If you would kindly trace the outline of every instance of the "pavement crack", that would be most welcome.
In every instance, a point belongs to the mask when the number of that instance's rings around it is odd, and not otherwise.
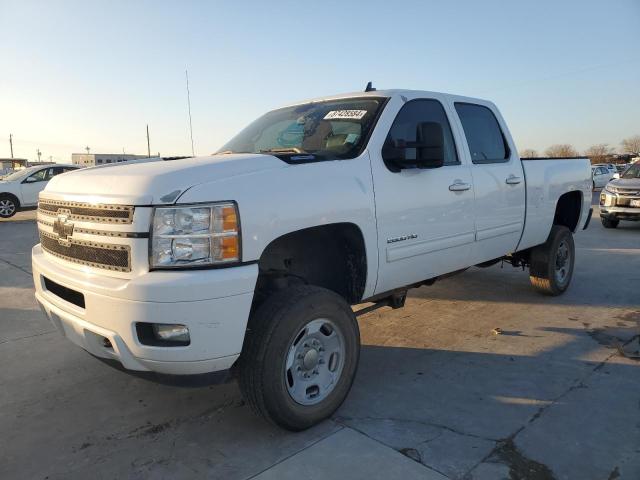
[[[325,435],[301,449],[296,451],[274,463],[266,468],[246,478],[246,480],[250,480],[258,476],[266,471],[271,469],[287,460],[292,457],[314,446],[320,442],[336,434],[342,430],[347,427],[338,424],[339,428],[336,430]]]
[[[589,372],[582,377],[576,380],[566,390],[546,404],[540,407],[527,421],[527,422],[506,438],[501,440],[496,440],[496,445],[493,450],[466,472],[464,479],[470,478],[471,472],[481,464],[486,462],[493,463],[502,463],[512,468],[511,465],[502,461],[497,461],[490,462],[492,458],[501,458],[501,455],[507,458],[513,458],[519,468],[526,457],[519,452],[515,445],[515,438],[529,426],[537,420],[551,407],[557,403],[570,393],[579,388],[587,388],[586,383],[590,377],[605,366],[609,360],[619,354],[618,351],[614,351],[601,361],[594,366]],[[542,476],[515,476],[512,469],[512,478],[530,478],[536,480],[551,480],[555,478],[550,469],[542,464],[537,464],[537,462],[529,461],[536,464],[532,468]],[[623,344],[625,346],[637,337],[634,337]],[[544,467],[548,470],[545,474]]]
[[[401,454],[431,470],[432,470],[447,478],[451,478],[446,474],[434,467],[424,462],[418,450],[412,447],[406,448],[396,449],[376,438],[371,436],[366,432],[354,426],[342,424],[336,419],[334,419],[336,423],[344,428],[350,428],[365,436],[373,441],[386,447],[395,450]],[[363,417],[372,420],[386,420],[399,421],[412,422],[412,420],[401,420],[389,418],[385,418]],[[433,439],[430,439],[424,442],[421,442],[417,445],[421,445],[435,439],[441,435],[441,434]],[[343,419],[353,419],[353,417],[339,417]]]
[[[492,438],[461,431],[443,424],[436,423],[427,421],[407,418],[387,417],[376,417],[370,416],[358,417],[338,416],[333,419],[338,423],[343,424],[343,420],[350,421],[366,420],[381,421],[409,422],[431,427],[437,428],[449,431],[456,434],[473,438],[497,442],[501,439]],[[349,427],[353,429],[352,425],[345,425]],[[430,439],[429,441],[434,439]]]
[[[21,340],[28,339],[35,337],[47,335],[54,333],[56,333],[56,330],[52,330],[44,332],[15,338],[13,338],[2,340],[0,341],[0,345]]]
[[[1,257],[0,256],[0,261],[1,261],[12,267],[17,269],[31,277],[32,276],[32,272],[24,268],[5,259]]]

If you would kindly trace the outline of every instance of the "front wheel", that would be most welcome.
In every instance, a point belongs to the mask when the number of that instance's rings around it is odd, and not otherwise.
[[[575,258],[575,248],[572,233],[566,226],[554,225],[546,242],[536,247],[531,251],[530,262],[530,281],[533,287],[539,292],[547,295],[556,296],[565,292],[571,282]]]
[[[358,325],[352,310],[345,300],[334,292],[314,286],[297,286],[276,293],[265,301],[251,317],[239,366],[240,385],[244,398],[254,411],[283,428],[296,431],[308,428],[328,417],[341,405],[350,390],[357,368],[359,358],[360,342]]]
[[[7,195],[0,195],[0,218],[9,218],[13,216],[16,212],[18,207],[16,202],[11,196]]]
[[[618,226],[619,222],[617,219],[608,217],[601,217],[601,222],[604,228],[615,228]]]

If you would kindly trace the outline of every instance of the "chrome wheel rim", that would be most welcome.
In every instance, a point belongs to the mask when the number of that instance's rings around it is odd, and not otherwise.
[[[567,281],[569,274],[571,266],[571,253],[567,244],[564,240],[559,245],[556,252],[555,265],[555,275],[556,279],[559,284],[563,284]]]
[[[295,334],[290,343],[284,369],[284,380],[289,394],[296,403],[303,405],[314,405],[320,403],[333,391],[339,380],[344,366],[345,352],[345,342],[342,334],[333,322],[327,319],[315,319],[308,323]]]
[[[12,215],[15,211],[15,205],[13,201],[6,199],[2,199],[4,200],[0,200],[0,215],[3,216],[7,216]]]

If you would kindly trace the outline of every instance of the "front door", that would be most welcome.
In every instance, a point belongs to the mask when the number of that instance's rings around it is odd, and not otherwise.
[[[444,166],[437,168],[397,168],[392,164],[386,163],[381,149],[374,147],[370,149],[374,184],[379,248],[379,270],[376,293],[384,292],[466,267],[474,238],[473,187],[469,165],[460,156],[451,129],[446,107],[436,98],[408,100],[402,105],[391,125],[385,141],[388,145],[421,143],[420,125],[436,123],[441,126],[444,139],[443,146]],[[407,148],[405,154],[407,158],[416,158],[416,148]]]
[[[53,168],[50,167],[39,170],[28,177],[21,183],[22,205],[27,206],[37,205],[39,192],[43,190],[51,177]]]

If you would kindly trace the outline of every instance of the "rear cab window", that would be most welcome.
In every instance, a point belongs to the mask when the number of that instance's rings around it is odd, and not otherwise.
[[[493,112],[488,107],[476,104],[456,102],[455,108],[461,122],[467,142],[471,157],[472,162],[476,164],[499,163],[509,162],[510,152],[508,144],[500,126]]]

